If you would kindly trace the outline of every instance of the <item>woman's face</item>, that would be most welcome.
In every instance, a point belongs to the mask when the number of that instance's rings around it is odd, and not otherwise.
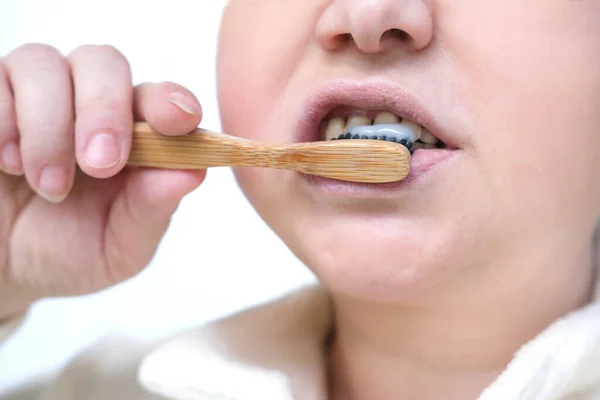
[[[240,169],[235,172],[242,189],[266,222],[329,288],[355,296],[384,300],[396,299],[440,282],[510,264],[540,251],[556,255],[573,241],[591,234],[600,204],[599,180],[596,174],[600,166],[600,2],[593,0],[514,0],[492,1],[470,0],[231,0],[223,16],[219,56],[219,97],[224,131],[258,141],[284,143],[324,139],[324,131],[338,129],[351,118],[374,119],[383,111],[420,123],[446,145],[445,149],[420,149],[414,153],[411,179],[392,187],[353,185],[310,179],[297,173],[282,170]]]

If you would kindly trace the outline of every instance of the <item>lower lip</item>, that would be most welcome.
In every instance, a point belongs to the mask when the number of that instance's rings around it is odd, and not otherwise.
[[[424,179],[427,175],[440,170],[452,160],[457,154],[459,150],[453,149],[417,149],[412,156],[410,171],[406,178],[402,181],[378,184],[373,184],[350,182],[343,181],[316,176],[303,174],[302,175],[311,185],[318,190],[334,194],[343,194],[348,195],[366,193],[377,193],[384,194],[404,190],[410,186]]]

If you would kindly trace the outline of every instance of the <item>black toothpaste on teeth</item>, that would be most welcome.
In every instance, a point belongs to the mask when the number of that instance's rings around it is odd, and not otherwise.
[[[342,134],[337,138],[333,138],[329,140],[345,140],[349,139],[378,140],[382,140],[391,142],[398,143],[405,146],[409,150],[412,155],[413,152],[413,147],[414,143],[405,138],[399,139],[397,141],[395,137],[375,136],[368,136],[364,135],[359,137],[353,136],[348,139],[347,134]]]
[[[386,124],[366,125],[354,126],[347,132],[331,140],[356,139],[362,139],[381,140],[399,143],[405,146],[412,154],[414,142],[421,138],[422,128],[413,124],[400,123],[396,124]]]

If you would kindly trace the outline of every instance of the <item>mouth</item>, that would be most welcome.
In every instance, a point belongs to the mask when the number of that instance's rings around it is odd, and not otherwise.
[[[412,154],[418,149],[442,149],[447,148],[446,144],[434,135],[426,128],[416,122],[401,116],[392,111],[380,109],[364,109],[344,106],[333,109],[320,123],[319,140],[350,140],[354,139],[371,140],[380,140],[398,143],[406,147]]]
[[[306,142],[313,141],[367,139],[395,142],[408,148],[412,155],[410,172],[403,181],[380,184],[358,184],[310,176],[305,176],[310,182],[330,192],[378,191],[383,192],[403,188],[426,176],[430,172],[443,170],[445,165],[458,153],[461,137],[442,129],[441,125],[432,112],[423,105],[415,96],[404,88],[392,84],[372,81],[359,83],[343,80],[329,83],[318,90],[309,100],[305,107],[297,140]]]

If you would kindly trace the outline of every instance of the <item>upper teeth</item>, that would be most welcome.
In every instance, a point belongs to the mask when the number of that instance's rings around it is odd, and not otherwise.
[[[373,125],[385,125],[391,129],[386,129],[385,135],[389,137],[393,137],[397,140],[404,138],[408,138],[413,141],[420,140],[424,143],[435,145],[439,140],[420,125],[412,121],[400,118],[396,115],[387,111],[381,112],[372,120],[363,115],[352,115],[346,120],[340,117],[335,117],[323,122],[321,129],[321,138],[325,140],[335,139],[344,134],[349,132],[358,133],[363,130],[366,135],[374,129],[366,127]],[[392,125],[396,125],[396,129],[392,129]]]
[[[369,125],[373,124],[371,120],[365,116],[350,116],[346,124],[346,130],[348,130],[352,128],[358,126]]]
[[[373,124],[395,124],[400,122],[400,118],[394,114],[389,112],[382,112],[378,114],[373,122]]]

